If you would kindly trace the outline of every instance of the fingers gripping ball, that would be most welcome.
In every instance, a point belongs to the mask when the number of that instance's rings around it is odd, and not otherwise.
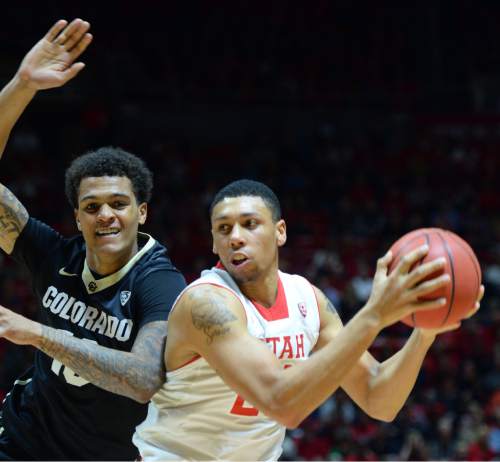
[[[452,232],[437,228],[422,228],[408,233],[395,242],[391,248],[393,259],[389,267],[389,273],[394,269],[403,255],[424,244],[429,245],[429,252],[417,265],[442,257],[446,259],[444,270],[431,275],[429,279],[436,277],[445,272],[450,276],[450,283],[440,289],[425,297],[425,299],[432,299],[440,297],[446,297],[446,304],[441,308],[416,312],[401,321],[412,327],[437,328],[452,325],[464,318],[474,308],[478,295],[481,283],[481,270],[477,258],[472,249],[464,240]]]

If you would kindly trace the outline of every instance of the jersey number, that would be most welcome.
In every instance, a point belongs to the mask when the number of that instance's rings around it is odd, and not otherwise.
[[[70,368],[64,365],[59,361],[55,359],[52,360],[51,370],[59,377],[62,369],[63,373],[63,376],[66,382],[74,386],[80,387],[89,383],[91,383],[80,376]],[[62,331],[67,335],[73,335],[73,333],[68,331]],[[82,339],[94,343],[98,343],[94,341],[87,339]]]
[[[230,411],[231,414],[247,416],[256,416],[259,414],[259,410],[252,406],[245,406],[245,402],[243,398],[239,395],[237,395],[236,399]],[[290,364],[285,364],[284,367],[286,369],[292,365]]]
[[[239,395],[238,394],[230,412],[231,414],[247,416],[257,416],[259,412],[257,408],[250,406],[245,407],[245,402],[243,398]]]

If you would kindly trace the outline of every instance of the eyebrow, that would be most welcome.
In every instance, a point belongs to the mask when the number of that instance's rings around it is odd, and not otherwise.
[[[242,213],[238,215],[238,218],[257,217],[260,215],[256,212],[248,212],[246,213]],[[221,215],[214,217],[214,221],[225,220],[232,218],[230,215]]]
[[[111,198],[117,198],[117,197],[129,199],[131,197],[130,196],[124,193],[114,193],[104,197]],[[90,195],[86,195],[80,199],[80,202],[83,202],[90,199],[99,199],[103,197],[103,196]]]

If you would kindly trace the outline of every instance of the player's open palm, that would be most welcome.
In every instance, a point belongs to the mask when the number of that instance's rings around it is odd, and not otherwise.
[[[374,278],[372,291],[367,304],[377,315],[382,326],[386,327],[419,310],[434,309],[442,307],[445,302],[445,298],[423,299],[427,296],[449,283],[449,276],[445,274],[435,277],[431,277],[443,268],[445,263],[443,259],[437,259],[417,266],[418,262],[425,257],[428,251],[428,246],[421,246],[401,258],[398,264],[389,275],[388,268],[393,256],[389,251],[385,256],[378,260],[376,273]]]
[[[24,81],[29,88],[38,90],[58,87],[63,85],[77,75],[84,68],[84,63],[75,61],[85,50],[92,40],[92,35],[88,33],[90,24],[80,19],[75,19],[68,25],[66,20],[60,20],[56,22],[43,38],[30,50],[23,60],[18,71],[19,78]]]

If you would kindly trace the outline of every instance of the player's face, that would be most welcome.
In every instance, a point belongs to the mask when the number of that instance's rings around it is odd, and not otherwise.
[[[78,208],[75,213],[78,228],[82,233],[89,251],[97,256],[110,258],[125,259],[125,262],[137,252],[137,238],[138,226],[145,222],[147,214],[147,203],[138,204],[129,178],[114,176],[87,177],[81,180],[78,197]]]
[[[284,220],[273,221],[271,212],[261,197],[249,196],[242,196],[233,198],[226,198],[214,207],[211,219],[213,242],[213,252],[218,255],[225,268],[237,282],[244,283],[258,280],[265,277],[271,271],[276,271],[278,264],[278,248],[286,243],[286,226]]]

